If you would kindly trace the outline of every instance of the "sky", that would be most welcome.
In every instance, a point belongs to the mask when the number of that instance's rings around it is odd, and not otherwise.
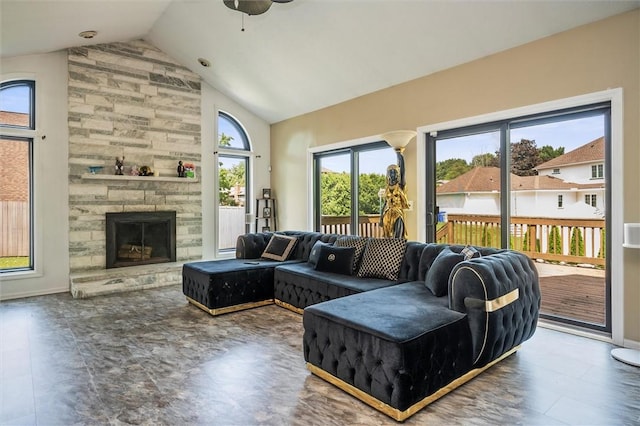
[[[23,113],[29,113],[29,89],[25,86],[16,86],[14,87],[5,89],[1,91],[0,102],[0,110]]]
[[[595,117],[583,118],[511,130],[511,142],[517,142],[523,139],[534,139],[538,148],[547,145],[557,148],[563,146],[566,153],[604,135],[603,115]],[[480,154],[489,153],[495,154],[499,149],[499,132],[494,132],[470,136],[438,141],[436,145],[436,162],[452,158],[461,158],[470,163],[473,157]],[[381,152],[371,153],[367,156],[361,155],[360,173],[375,173],[386,174],[386,166],[396,162],[394,151],[390,147],[388,152]],[[349,171],[349,155],[343,154],[322,159],[322,166],[335,172]]]

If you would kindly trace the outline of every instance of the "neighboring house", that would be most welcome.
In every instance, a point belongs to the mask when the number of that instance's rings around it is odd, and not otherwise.
[[[536,169],[540,175],[523,177],[511,174],[511,215],[521,217],[600,219],[604,217],[605,211],[604,146],[604,138],[600,138],[540,165]],[[476,167],[470,171],[437,187],[436,192],[440,211],[449,214],[459,214],[500,215],[500,176],[499,169],[494,167]]]

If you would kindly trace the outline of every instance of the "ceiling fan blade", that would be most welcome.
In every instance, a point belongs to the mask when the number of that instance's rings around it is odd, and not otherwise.
[[[272,0],[223,0],[224,4],[231,9],[245,13],[249,15],[258,15],[264,13],[269,10],[272,3]]]

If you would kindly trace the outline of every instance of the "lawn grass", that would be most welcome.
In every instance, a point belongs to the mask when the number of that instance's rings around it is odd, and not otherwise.
[[[30,261],[28,256],[23,256],[19,257],[0,257],[0,269],[5,269],[24,268],[30,266]]]

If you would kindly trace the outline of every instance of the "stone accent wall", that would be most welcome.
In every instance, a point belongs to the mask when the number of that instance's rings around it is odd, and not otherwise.
[[[97,270],[105,268],[105,212],[175,210],[177,214],[177,260],[182,261],[202,258],[201,184],[197,180],[163,178],[176,176],[177,160],[194,163],[198,175],[201,157],[201,86],[199,77],[145,41],[135,41],[69,49],[68,53],[69,145],[70,272]],[[113,179],[115,172],[115,158],[123,156],[125,165],[124,174],[129,175],[132,166],[148,166],[160,173],[160,178],[124,177]],[[88,166],[104,166],[100,173],[109,176],[87,178]]]

